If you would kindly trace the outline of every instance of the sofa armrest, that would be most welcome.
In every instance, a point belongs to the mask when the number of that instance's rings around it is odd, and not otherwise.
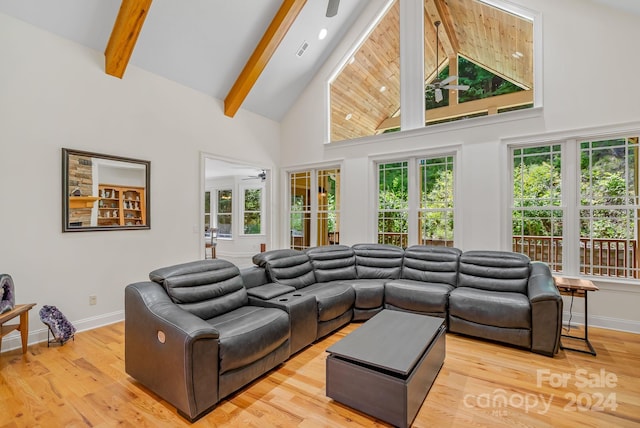
[[[254,297],[263,300],[269,300],[275,297],[280,296],[289,292],[296,291],[296,288],[294,287],[281,284],[271,283],[266,284],[254,287],[247,290],[247,294],[251,297]]]
[[[125,289],[125,369],[127,373],[177,408],[180,413],[192,420],[219,402],[218,390],[218,331],[205,321],[174,304],[161,286],[153,282],[141,282],[128,285]]]
[[[531,326],[532,330],[532,351],[546,355],[551,356],[558,352],[560,344],[560,338],[562,326],[562,318],[563,302],[559,292],[555,286],[549,267],[545,263],[539,262],[532,262],[530,274],[528,282],[528,296],[531,303],[532,322]]]
[[[263,267],[253,266],[242,268],[239,271],[246,289],[250,289],[256,287],[266,284],[269,282],[266,271]]]

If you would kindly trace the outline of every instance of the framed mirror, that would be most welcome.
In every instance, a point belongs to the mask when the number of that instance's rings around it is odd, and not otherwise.
[[[150,229],[150,161],[146,161],[109,155],[62,148],[62,232]]]

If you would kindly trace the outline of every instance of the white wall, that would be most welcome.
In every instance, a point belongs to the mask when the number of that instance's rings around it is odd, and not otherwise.
[[[441,148],[445,150],[460,147],[458,162],[457,208],[462,213],[455,244],[462,249],[509,249],[504,240],[509,228],[505,224],[505,193],[506,145],[503,141],[517,136],[540,135],[563,133],[570,135],[580,135],[590,128],[636,121],[640,118],[640,87],[634,83],[640,66],[637,43],[640,38],[640,16],[618,11],[589,1],[517,0],[512,3],[540,13],[543,21],[543,109],[512,112],[508,115],[433,126],[425,129],[385,135],[352,142],[323,145],[326,106],[323,102],[325,83],[332,71],[332,66],[346,56],[353,43],[362,33],[384,1],[373,0],[342,43],[319,72],[282,122],[281,169],[333,160],[342,162],[342,214],[341,243],[370,242],[375,239],[374,186],[373,160],[380,157]],[[640,332],[640,284],[612,284],[598,281],[601,290],[590,296],[590,322],[596,325]],[[574,312],[582,312],[581,301],[574,305]]]
[[[104,74],[104,54],[82,47],[0,13],[0,202],[0,271],[13,276],[18,302],[38,302],[30,317],[31,342],[46,339],[46,330],[39,320],[38,311],[43,304],[56,305],[80,330],[123,318],[123,289],[128,283],[145,280],[152,269],[200,258],[202,249],[202,186],[200,152],[218,153],[263,165],[278,165],[280,124],[242,110],[232,120],[222,114],[222,102],[131,66],[122,80]],[[151,161],[151,230],[68,233],[61,233],[61,151],[65,147]],[[18,346],[19,340],[14,335],[3,342],[3,351]],[[89,295],[97,295],[97,305],[89,307]]]

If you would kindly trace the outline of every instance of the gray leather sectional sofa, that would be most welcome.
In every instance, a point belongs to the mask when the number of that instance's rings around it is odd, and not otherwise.
[[[192,421],[211,410],[219,401],[275,367],[308,345],[352,321],[364,321],[384,309],[407,311],[446,318],[449,331],[517,346],[552,357],[559,348],[562,318],[562,300],[554,284],[548,265],[531,261],[522,254],[492,251],[461,251],[454,248],[423,246],[413,246],[406,249],[382,244],[359,244],[353,246],[337,245],[312,248],[305,251],[283,249],[257,254],[253,259],[256,266],[241,270],[225,260],[204,260],[159,269],[150,274],[151,281],[127,285],[125,292],[125,360],[127,373],[177,408],[180,414]]]

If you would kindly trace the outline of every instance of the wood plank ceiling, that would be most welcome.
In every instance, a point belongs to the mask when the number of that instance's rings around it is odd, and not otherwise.
[[[450,75],[457,74],[457,55],[463,56],[495,74],[525,89],[524,94],[491,98],[492,102],[485,100],[472,101],[458,105],[456,91],[450,91],[450,106],[429,110],[427,120],[436,120],[484,111],[494,112],[498,109],[532,102],[533,72],[533,23],[524,18],[475,0],[425,0],[425,82],[432,81],[440,70],[448,64],[450,68]],[[399,3],[397,0],[360,48],[331,84],[331,142],[373,135],[389,128],[399,126],[400,91],[399,48]],[[436,46],[436,36],[435,21],[441,21],[439,46]],[[440,63],[436,68],[436,47]]]

